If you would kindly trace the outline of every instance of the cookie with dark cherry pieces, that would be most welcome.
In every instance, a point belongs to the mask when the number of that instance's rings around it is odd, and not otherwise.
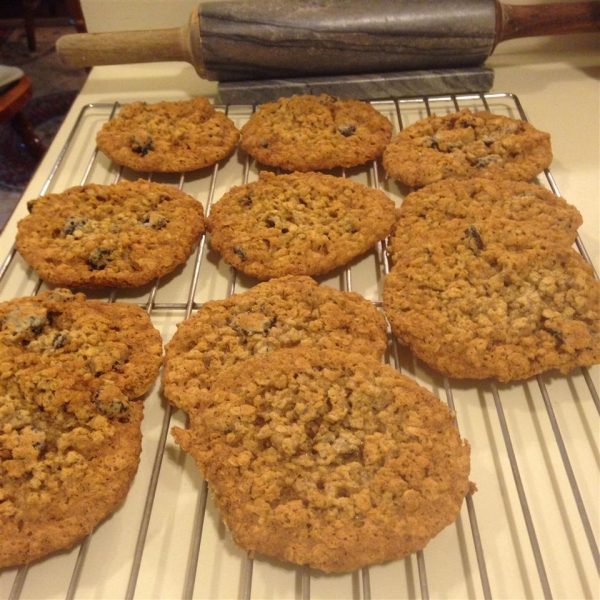
[[[484,111],[472,112],[467,108],[458,112],[444,115],[432,115],[408,126],[394,137],[387,146],[383,155],[383,165],[388,175],[411,187],[420,187],[443,179],[480,177],[527,181],[539,174],[550,165],[552,158],[550,134],[538,130],[526,121]]]
[[[162,101],[157,103],[135,102],[124,105],[116,117],[105,123],[96,136],[97,147],[117,164],[142,172],[186,172],[210,166],[231,155],[237,146],[240,133],[231,119],[223,112],[216,109],[207,98],[197,97],[188,100]]]
[[[262,164],[290,171],[308,171],[329,170],[338,167],[353,167],[377,159],[382,153],[392,134],[392,125],[389,119],[367,102],[340,99],[324,94],[318,96],[306,94],[280,98],[275,102],[262,104],[241,129],[241,148]]]
[[[134,182],[124,181],[110,185],[89,184],[70,188],[61,193],[51,193],[29,202],[30,214],[19,221],[16,242],[17,250],[44,281],[52,285],[74,288],[127,287],[139,287],[170,273],[186,261],[204,230],[204,214],[202,204],[194,198],[173,186],[140,180]]]
[[[396,219],[395,204],[383,191],[371,188],[349,179],[315,172],[276,175],[269,172],[261,172],[258,181],[232,188],[212,208],[207,221],[211,247],[220,253],[226,262],[246,274],[262,280],[289,275],[320,275],[342,266],[365,253],[390,234]]]

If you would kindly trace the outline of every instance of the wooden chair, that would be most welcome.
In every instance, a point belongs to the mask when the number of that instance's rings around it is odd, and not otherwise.
[[[25,75],[14,84],[0,96],[0,123],[10,121],[11,125],[20,136],[25,146],[34,157],[39,160],[44,156],[46,149],[35,132],[30,122],[23,116],[22,111],[32,96],[31,80]]]
[[[9,122],[19,135],[28,151],[38,160],[44,156],[46,149],[34,130],[32,124],[23,116],[22,112],[27,103],[32,97],[32,89],[30,77],[24,75],[0,95],[0,123]],[[35,20],[33,15],[41,0],[22,0],[25,11],[26,28],[29,50],[34,52],[36,48],[35,35]],[[87,32],[81,7],[80,0],[67,0],[67,4],[74,27],[79,32],[83,33]],[[55,4],[54,0],[48,0],[51,4],[50,9],[52,12],[52,5]]]

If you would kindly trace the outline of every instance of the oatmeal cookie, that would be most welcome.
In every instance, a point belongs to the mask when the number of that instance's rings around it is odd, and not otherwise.
[[[338,351],[281,350],[266,357],[254,358],[223,371],[210,390],[203,392],[198,412],[192,416],[188,430],[173,428],[174,440],[195,459],[235,543],[243,549],[329,572],[348,572],[373,563],[397,559],[422,549],[432,537],[456,520],[465,496],[469,491],[470,447],[460,436],[447,405],[417,383],[373,358]]]
[[[363,254],[389,234],[396,220],[395,204],[383,192],[347,179],[319,173],[296,173],[277,176],[273,173],[261,172],[258,181],[233,188],[213,206],[206,223],[207,229],[211,234],[210,246],[220,253],[226,262],[246,274],[262,280],[287,275],[320,275],[344,265],[354,258]]]
[[[118,508],[125,498],[137,469],[141,450],[141,422],[143,414],[143,402],[130,402],[117,386],[103,385],[95,389],[70,370],[58,364],[50,365],[45,358],[24,368],[3,356],[0,360],[0,568],[25,564],[56,550],[68,548],[83,538],[104,518]]]
[[[423,361],[448,376],[458,378],[494,378],[504,382],[523,379],[556,368],[565,373],[579,366],[586,366],[600,362],[600,285],[587,262],[572,248],[549,241],[532,240],[528,248],[513,252],[484,231],[458,222],[426,235],[412,241],[411,247],[396,257],[396,263],[384,280],[383,306],[394,333]]]
[[[327,170],[339,167],[351,167],[363,164],[380,156],[392,136],[392,123],[368,103],[355,100],[342,100],[323,94],[319,96],[305,95],[296,95],[289,98],[281,98],[276,102],[261,105],[241,129],[241,147],[251,156],[263,164],[291,171],[306,171]]]
[[[411,187],[420,187],[447,178],[466,178],[473,177],[496,178],[524,181],[531,179],[550,165],[552,154],[549,134],[539,131],[525,121],[485,112],[471,112],[468,108],[458,112],[442,116],[433,115],[408,126],[391,140],[383,155],[383,166],[390,176]]]
[[[232,154],[239,140],[239,132],[232,121],[223,113],[215,109],[208,99],[200,96],[189,100],[173,101],[164,101],[152,104],[137,102],[124,105],[116,117],[103,125],[96,138],[98,148],[117,164],[142,172],[186,172],[209,166]]]
[[[7,302],[0,303],[0,360],[35,364],[42,361],[61,365],[67,372],[76,373],[85,383],[100,382],[104,385],[115,385],[130,398],[136,398],[147,392],[156,379],[162,359],[162,340],[159,332],[153,326],[147,313],[137,305],[123,302],[108,303],[103,301],[87,300],[83,294],[73,294],[68,290],[59,288],[36,296],[18,298]]]
[[[466,229],[472,225],[480,232],[484,232],[489,243],[491,237],[505,246],[507,250],[518,250],[529,245],[532,239],[549,239],[555,243],[570,246],[575,242],[578,227],[582,224],[582,217],[577,209],[558,196],[538,185],[511,181],[474,178],[468,180],[448,179],[424,187],[407,195],[398,211],[398,218],[394,232],[390,238],[387,250],[392,257],[405,252],[411,241],[460,221]]]
[[[16,246],[26,262],[48,283],[59,286],[92,288],[105,287],[138,287],[169,273],[186,260],[204,230],[204,217],[201,203],[172,186],[140,180],[133,182],[123,182],[111,185],[90,184],[71,188],[62,193],[48,194],[29,203],[31,214],[19,221]]]
[[[196,314],[178,325],[177,331],[165,348],[165,366],[163,376],[164,393],[172,404],[189,412],[194,410],[198,391],[211,386],[216,376],[224,369],[256,355],[266,355],[277,349],[314,344],[321,348],[335,348],[381,359],[387,345],[386,323],[382,314],[372,303],[356,293],[339,291],[327,286],[320,286],[311,278],[290,276],[262,283],[247,291],[225,299],[207,302]]]

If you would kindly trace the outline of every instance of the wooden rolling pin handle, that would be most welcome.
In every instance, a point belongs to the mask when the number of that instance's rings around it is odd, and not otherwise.
[[[58,41],[56,47],[58,55],[66,65],[77,67],[96,65],[126,64],[168,61],[183,61],[191,63],[201,77],[205,76],[199,30],[197,10],[194,10],[187,25],[181,28],[146,31],[128,31],[76,34],[63,36]]]
[[[589,2],[555,3],[526,6],[500,4],[497,0],[496,44],[508,40],[523,37],[563,34],[600,32],[600,2],[596,1]]]

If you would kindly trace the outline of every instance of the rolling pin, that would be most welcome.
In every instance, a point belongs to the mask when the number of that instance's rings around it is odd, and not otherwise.
[[[336,75],[481,66],[500,42],[521,37],[600,31],[600,2],[551,3],[527,6],[505,5],[495,0],[243,0],[204,3],[194,10],[186,26],[174,29],[65,35],[57,41],[57,53],[66,65],[82,67],[97,65],[168,61],[185,61],[191,63],[200,77],[214,81],[238,81],[286,77]]]

